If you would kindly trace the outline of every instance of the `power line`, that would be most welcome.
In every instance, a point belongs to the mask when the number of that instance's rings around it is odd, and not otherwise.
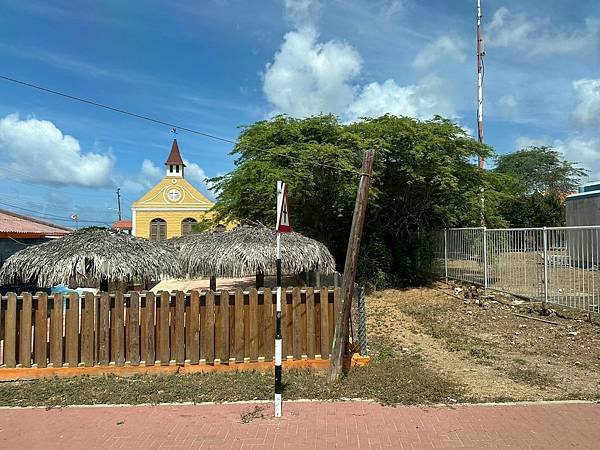
[[[0,201],[0,205],[8,206],[14,208],[31,213],[33,213],[35,217],[45,219],[43,218],[61,221],[65,221],[72,222],[73,219],[62,216],[44,213],[40,213],[37,211],[12,204]],[[92,220],[88,220],[78,219],[78,222],[89,223],[98,223],[108,225],[108,222],[104,221]]]
[[[143,120],[181,130],[222,142],[237,145],[237,141],[232,139],[220,137],[213,134],[198,130],[193,129],[145,115],[136,113],[92,100],[76,96],[35,84],[20,80],[4,75],[0,74],[0,79],[62,97],[114,112],[126,115]],[[278,156],[296,160],[317,166],[356,174],[360,174],[359,170],[350,169],[317,162],[310,160],[304,160],[298,157],[286,154],[276,154]],[[273,154],[271,151],[252,146],[245,146],[245,147],[267,153]]]

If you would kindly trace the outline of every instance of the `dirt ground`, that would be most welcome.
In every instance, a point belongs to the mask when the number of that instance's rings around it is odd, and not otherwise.
[[[526,302],[498,293],[485,296],[482,291],[471,290],[461,286],[462,291],[454,290],[454,286],[437,284],[430,287],[378,292],[368,297],[368,327],[372,340],[386,340],[391,342],[397,354],[418,354],[426,367],[466,387],[466,396],[475,401],[541,400],[562,399],[600,399],[600,326],[584,321],[581,313],[575,313],[559,308],[555,312],[572,318],[542,315],[541,305]],[[553,324],[521,317],[515,314],[546,320]]]

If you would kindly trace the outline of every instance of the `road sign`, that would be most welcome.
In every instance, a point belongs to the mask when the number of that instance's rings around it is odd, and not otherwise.
[[[285,183],[281,183],[281,187],[278,192],[277,205],[277,221],[276,230],[279,232],[290,232],[292,231],[290,219],[290,215],[288,203],[287,192],[287,187]]]

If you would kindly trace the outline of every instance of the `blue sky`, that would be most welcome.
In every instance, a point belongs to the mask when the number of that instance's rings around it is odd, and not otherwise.
[[[476,130],[476,101],[475,0],[434,1],[402,0],[222,0],[153,2],[0,0],[0,74],[5,75],[235,140],[239,127],[281,112],[297,116],[332,112],[345,121],[389,112],[427,119],[436,113],[451,117],[469,130]],[[546,1],[483,0],[485,47],[485,140],[501,154],[531,144],[551,145],[592,171],[590,178],[600,178],[600,4],[596,1]],[[130,216],[129,204],[160,178],[173,136],[169,127],[148,123],[2,81],[0,85],[0,208],[13,205],[67,225],[73,212],[83,220],[111,223],[116,217],[116,187],[122,188],[125,216]],[[192,182],[206,191],[202,180],[232,170],[231,145],[181,131],[177,136]]]

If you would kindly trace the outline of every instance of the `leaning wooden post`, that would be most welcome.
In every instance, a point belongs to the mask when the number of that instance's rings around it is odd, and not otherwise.
[[[343,360],[349,332],[349,322],[352,298],[360,245],[368,199],[368,195],[372,176],[374,156],[374,150],[370,149],[365,152],[362,169],[361,177],[357,194],[350,235],[348,243],[342,282],[342,304],[336,322],[330,362],[329,381],[334,382],[340,378],[343,366]]]

